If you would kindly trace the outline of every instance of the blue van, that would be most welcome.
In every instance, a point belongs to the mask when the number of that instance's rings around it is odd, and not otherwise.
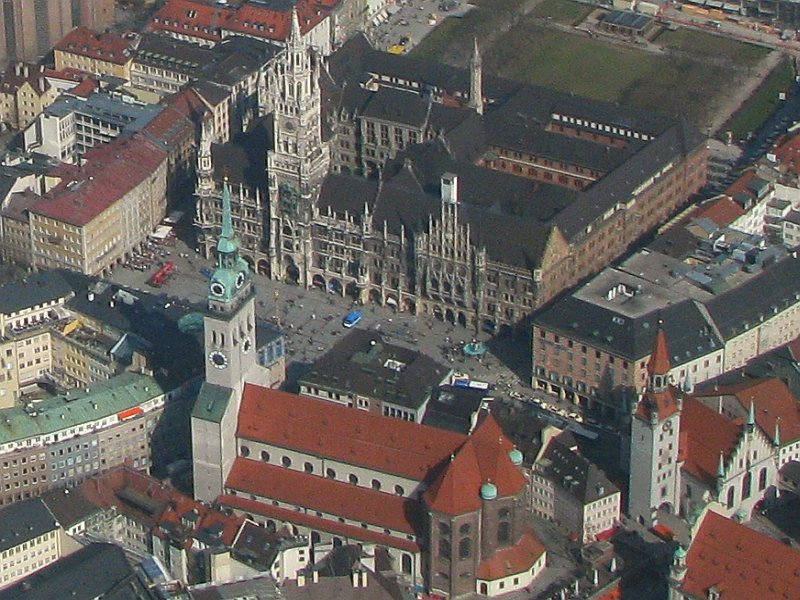
[[[347,314],[344,318],[342,323],[345,328],[351,328],[358,324],[362,320],[363,315],[360,311],[354,310]]]

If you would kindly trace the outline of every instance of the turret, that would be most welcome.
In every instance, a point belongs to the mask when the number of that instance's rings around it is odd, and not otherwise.
[[[726,474],[724,458],[723,452],[720,452],[719,455],[718,466],[716,476],[716,484],[718,489],[721,489],[724,483]]]
[[[745,426],[745,431],[748,435],[752,435],[755,429],[755,401],[751,398],[746,425]]]

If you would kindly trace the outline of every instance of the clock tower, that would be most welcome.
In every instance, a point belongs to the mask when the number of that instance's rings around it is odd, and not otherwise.
[[[631,422],[628,509],[629,516],[648,526],[654,525],[656,511],[660,510],[676,514],[680,511],[681,473],[682,464],[679,451],[680,437],[680,417],[682,405],[682,392],[668,382],[671,365],[665,332],[659,328],[654,348],[647,366],[648,382],[640,400],[635,406]]]
[[[320,56],[316,55],[303,39],[296,10],[292,9],[291,30],[285,49],[270,68],[267,79],[267,87],[274,120],[272,145],[267,154],[267,169],[270,210],[270,254],[272,279],[286,279],[308,287],[308,271],[311,265],[311,218],[322,181],[328,171],[329,159],[328,144],[322,141],[321,128]]]
[[[222,227],[216,247],[217,264],[208,285],[207,310],[204,319],[205,379],[197,398],[191,417],[194,485],[195,498],[210,502],[222,493],[224,482],[235,458],[235,434],[238,410],[245,382],[267,385],[267,371],[258,364],[256,346],[256,319],[252,274],[247,263],[239,254],[239,241],[234,235],[229,187],[226,180],[223,187]]]

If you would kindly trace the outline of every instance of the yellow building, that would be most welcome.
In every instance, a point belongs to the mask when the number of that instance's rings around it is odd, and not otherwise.
[[[60,70],[67,68],[72,68],[100,75],[109,75],[122,78],[129,82],[133,54],[132,50],[133,40],[111,33],[97,33],[85,27],[78,27],[62,39],[54,48],[55,69]]]
[[[86,163],[81,167],[62,165],[55,173],[62,181],[29,209],[33,266],[42,269],[63,268],[91,275],[105,274],[120,263],[152,233],[166,213],[166,184],[167,154],[161,147],[142,135],[120,138],[108,144],[93,149],[84,155]]]
[[[6,71],[0,79],[0,129],[23,129],[29,125],[41,111],[55,100],[57,93],[43,75],[42,67],[20,63],[10,63]]]

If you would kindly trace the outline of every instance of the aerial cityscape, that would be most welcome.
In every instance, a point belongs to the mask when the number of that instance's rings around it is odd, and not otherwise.
[[[0,600],[427,600],[499,598],[511,600],[800,600],[800,9],[794,0],[179,0],[0,0]]]

